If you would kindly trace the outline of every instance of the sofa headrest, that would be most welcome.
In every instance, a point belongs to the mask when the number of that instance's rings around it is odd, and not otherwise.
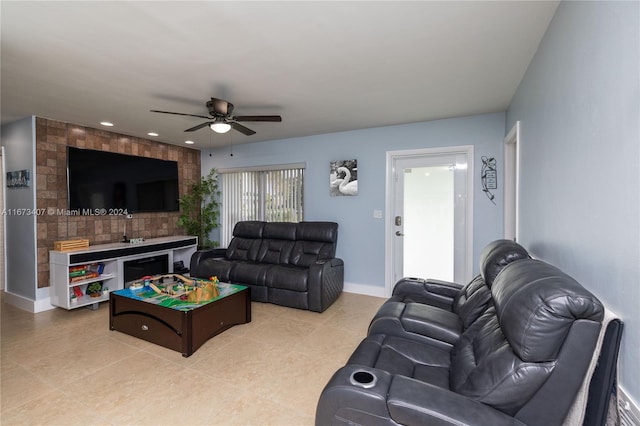
[[[493,283],[492,293],[497,316],[504,335],[517,355],[525,362],[542,362],[551,361],[555,359],[574,321],[581,320],[601,322],[604,315],[604,308],[599,300],[572,278],[555,267],[542,261],[528,259],[515,261],[505,266]]]
[[[297,236],[297,240],[314,241],[331,243],[335,244],[337,242],[338,224],[334,222],[298,222]]]
[[[486,284],[491,288],[496,277],[503,268],[508,264],[516,260],[527,259],[530,257],[527,251],[519,244],[511,240],[501,239],[489,243],[483,250],[480,257],[480,270],[481,274],[484,279]]]
[[[237,223],[234,227],[233,234],[234,237],[260,239],[263,235],[263,230],[266,222],[258,221],[242,221]]]
[[[287,240],[296,240],[297,223],[285,222],[269,222],[264,225],[264,229],[262,235],[263,239],[264,238]]]

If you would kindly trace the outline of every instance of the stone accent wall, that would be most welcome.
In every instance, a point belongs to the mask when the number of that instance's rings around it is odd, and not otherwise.
[[[201,177],[200,152],[196,150],[77,125],[40,118],[36,118],[36,186],[37,208],[44,209],[45,213],[37,216],[37,233],[38,287],[49,287],[49,250],[53,250],[54,241],[85,238],[89,240],[91,245],[117,242],[121,240],[126,220],[127,236],[131,238],[149,238],[174,235],[184,235],[184,230],[175,226],[180,212],[147,213],[133,214],[133,219],[128,219],[124,216],[72,216],[60,213],[67,210],[67,178],[66,174],[67,156],[67,146],[71,146],[161,159],[178,161],[180,197],[186,192],[190,184],[196,182]]]

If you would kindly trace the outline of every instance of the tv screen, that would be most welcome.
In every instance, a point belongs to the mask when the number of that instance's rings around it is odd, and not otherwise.
[[[158,212],[175,211],[179,210],[178,169],[178,162],[123,154],[71,147],[67,149],[68,208],[83,214],[95,214],[96,211],[104,209],[110,214],[117,214],[143,212]]]

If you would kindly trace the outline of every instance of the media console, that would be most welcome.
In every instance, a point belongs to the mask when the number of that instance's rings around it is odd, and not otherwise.
[[[49,251],[51,298],[52,305],[67,309],[73,309],[78,307],[92,305],[109,300],[109,292],[125,288],[126,278],[131,278],[131,266],[134,265],[144,272],[163,273],[173,273],[173,263],[181,261],[188,266],[192,255],[197,249],[197,236],[176,236],[149,239],[136,244],[124,243],[116,243],[97,245],[84,249],[65,252]],[[92,297],[86,294],[87,287],[94,283],[100,283],[103,289],[109,288],[97,297]],[[168,270],[152,270],[148,268],[159,268]]]

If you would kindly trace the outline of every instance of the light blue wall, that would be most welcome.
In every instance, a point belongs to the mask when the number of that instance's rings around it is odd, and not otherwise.
[[[508,111],[506,129],[521,120],[521,169],[520,240],[535,255],[560,267],[588,288],[626,321],[621,351],[621,384],[635,401],[640,401],[640,229],[640,86],[640,2],[586,2],[562,1],[540,46],[524,77]]]
[[[482,156],[496,157],[501,173],[505,119],[504,113],[492,114],[393,126],[234,146],[232,158],[229,154],[229,148],[225,148],[202,152],[202,169],[204,175],[213,167],[220,169],[248,166],[306,162],[304,197],[305,220],[334,221],[339,222],[339,235],[337,255],[345,261],[345,283],[373,286],[379,290],[375,293],[383,294],[385,275],[385,249],[384,220],[372,218],[374,209],[385,211],[385,185],[386,151],[464,145],[474,145],[476,177],[480,174]],[[491,204],[482,191],[479,182],[475,178],[474,191],[474,266],[477,273],[478,256],[484,245],[493,240],[502,237],[502,195],[496,196],[497,205]],[[359,195],[352,197],[330,197],[329,192],[329,162],[349,159],[358,159]]]
[[[32,300],[36,300],[37,283],[36,220],[36,215],[19,215],[7,214],[5,218],[6,228],[6,261],[7,277],[6,288],[8,292],[25,297]],[[28,117],[21,120],[0,127],[1,140],[4,150],[5,172],[29,169],[31,178],[31,186],[27,188],[6,188],[6,209],[35,209],[36,170],[35,165],[35,117]]]

